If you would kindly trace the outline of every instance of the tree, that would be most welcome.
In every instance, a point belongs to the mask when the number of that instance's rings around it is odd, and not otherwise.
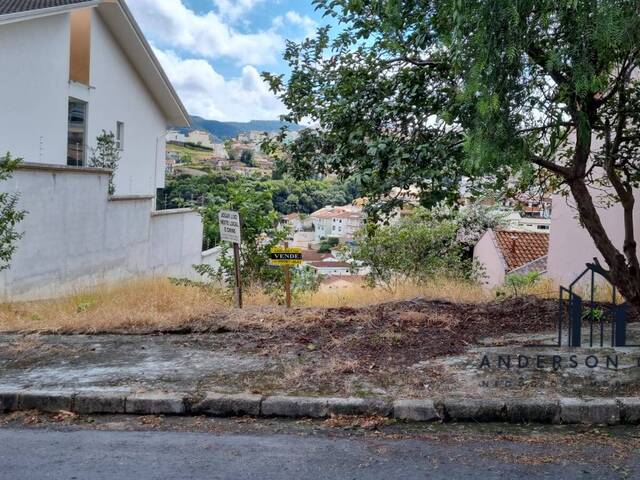
[[[633,221],[640,157],[640,98],[639,71],[640,17],[636,0],[409,0],[315,0],[315,4],[342,23],[341,31],[331,40],[328,28],[320,29],[317,38],[287,45],[285,56],[293,71],[286,84],[283,76],[264,75],[292,113],[284,119],[297,122],[306,116],[322,128],[303,131],[299,139],[289,145],[292,171],[332,170],[344,174],[353,171],[367,190],[382,197],[394,186],[416,185],[423,190],[423,204],[455,197],[460,177],[492,179],[498,188],[515,175],[528,187],[534,180],[574,196],[580,220],[608,265],[603,272],[630,302],[640,306],[640,272]],[[621,252],[604,228],[597,208],[603,192],[607,203],[619,204],[624,212],[624,244]]]
[[[280,270],[269,266],[269,252],[272,246],[279,244],[286,237],[286,231],[276,229],[278,215],[273,208],[270,190],[244,181],[239,180],[226,185],[224,197],[210,195],[204,208],[202,214],[207,236],[215,236],[216,243],[220,242],[218,218],[219,211],[225,209],[238,211],[242,222],[241,232],[242,236],[241,255],[241,277],[244,284],[248,286],[258,286],[267,290],[274,284],[279,282],[281,274]],[[234,269],[233,256],[229,253],[230,247],[229,242],[223,242],[220,258],[220,268],[214,273],[221,279],[229,279],[234,277]]]
[[[9,268],[11,259],[16,249],[16,242],[21,238],[23,234],[17,231],[17,225],[22,221],[27,212],[18,209],[17,204],[20,196],[16,193],[0,192],[0,271]],[[0,182],[7,180],[11,177],[12,173],[22,160],[17,158],[13,158],[8,152],[6,155],[0,158]]]
[[[114,178],[115,170],[117,169],[120,158],[120,149],[116,142],[114,133],[103,130],[96,140],[97,144],[96,148],[92,148],[91,151],[90,165],[93,167],[110,169],[112,172],[109,178],[108,191],[109,195],[113,195],[115,192]]]
[[[503,226],[504,218],[491,207],[471,206],[458,211],[448,208],[425,209],[419,206],[408,216],[391,225],[369,225],[359,233],[355,247],[352,252],[352,257],[370,268],[369,281],[374,284],[392,285],[396,282],[407,280],[420,283],[437,276],[445,276],[453,278],[475,279],[478,273],[473,262],[473,248],[482,234],[488,229]]]
[[[234,148],[233,147],[233,140],[229,139],[224,142],[224,146],[225,150],[227,153],[228,158],[231,162],[236,160],[236,153]]]
[[[254,167],[255,165],[254,156],[252,151],[247,149],[243,149],[241,153],[240,158],[240,162],[250,167]]]

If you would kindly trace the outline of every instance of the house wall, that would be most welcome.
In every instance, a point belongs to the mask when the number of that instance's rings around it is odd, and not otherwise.
[[[548,262],[548,275],[559,285],[566,285],[572,282],[584,269],[587,262],[592,262],[595,256],[604,266],[606,263],[597,250],[593,241],[586,230],[579,223],[574,201],[571,196],[566,198],[556,194],[553,198],[552,218]],[[624,232],[622,208],[618,205],[612,207],[598,209],[602,223],[605,229],[617,248],[622,251]],[[635,231],[640,231],[640,210],[636,207],[634,219]],[[640,201],[640,195],[636,194],[636,202]]]
[[[15,157],[23,157],[26,161],[55,164],[66,164],[70,39],[69,14],[61,14],[33,20],[0,25],[0,155],[10,151]]]
[[[496,245],[494,235],[492,230],[488,230],[480,239],[474,248],[473,258],[484,266],[484,277],[481,282],[488,288],[493,288],[504,284],[505,276],[505,265]]]
[[[115,177],[116,194],[121,195],[154,195],[157,188],[164,187],[164,167],[166,122],[163,114],[134,68],[95,9],[74,11],[77,20],[86,15],[91,17],[91,28],[89,85],[70,81],[71,33],[70,14],[62,14],[8,24],[0,26],[0,118],[0,152],[10,151],[14,155],[30,162],[65,165],[67,160],[68,98],[73,97],[88,103],[87,135],[87,161],[90,156],[90,148],[96,146],[96,138],[103,130],[116,132],[116,122],[120,121],[125,123],[124,149]]]
[[[121,155],[121,160],[115,175],[116,195],[155,195],[156,189],[164,186],[164,169],[166,122],[164,116],[146,87],[104,23],[97,11],[93,10],[91,53],[91,89],[83,88],[89,102],[88,111],[88,144],[95,147],[97,137],[103,129],[115,133],[117,121],[124,122],[125,128],[124,149]]]
[[[199,214],[191,210],[152,212],[152,197],[107,198],[108,174],[78,168],[24,165],[9,181],[0,183],[0,191],[20,192],[19,207],[29,212],[19,228],[24,234],[12,259],[11,268],[0,273],[0,298],[16,300],[50,297],[102,283],[145,276],[170,276],[198,278],[190,265],[202,263],[217,264],[216,252],[201,253],[202,223]]]
[[[325,267],[319,267],[315,266],[311,268],[314,268],[318,274],[325,275],[349,276],[351,275],[350,267],[333,267],[329,266]]]

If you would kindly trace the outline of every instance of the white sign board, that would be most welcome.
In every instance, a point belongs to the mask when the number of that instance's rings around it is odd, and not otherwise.
[[[241,243],[241,239],[240,220],[239,213],[234,211],[221,210],[219,213],[219,225],[221,240],[239,244]]]

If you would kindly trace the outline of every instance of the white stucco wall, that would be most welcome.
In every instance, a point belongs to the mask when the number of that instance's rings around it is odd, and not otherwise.
[[[584,270],[586,262],[591,262],[595,256],[604,266],[606,263],[597,250],[593,241],[586,230],[581,226],[577,218],[578,214],[572,196],[566,198],[556,194],[553,198],[552,223],[550,233],[550,239],[548,263],[548,275],[559,285],[566,285],[572,282],[576,276]],[[622,251],[624,232],[622,209],[619,205],[608,208],[599,208],[600,217],[604,227],[617,248]],[[640,211],[636,206],[634,220],[636,235],[640,233]],[[640,202],[640,195],[636,195],[636,203]],[[594,192],[595,197],[599,194]]]
[[[143,276],[172,276],[198,278],[191,266],[200,263],[216,264],[216,254],[210,254],[204,259],[201,252],[202,224],[200,215],[194,211],[152,212],[153,198],[107,199],[108,175],[67,170],[62,171],[21,169],[15,172],[13,178],[0,184],[0,191],[20,192],[19,208],[29,211],[19,228],[25,235],[19,242],[10,269],[0,272],[0,299],[28,299],[49,297],[103,283]]]
[[[91,9],[91,39],[90,86],[69,81],[70,31],[69,14],[59,14],[38,19],[0,25],[0,144],[0,153],[8,151],[28,162],[66,165],[67,157],[68,103],[70,97],[87,102],[87,146],[86,161],[90,156],[90,147],[96,147],[96,139],[103,129],[115,133],[118,120],[125,123],[124,149],[115,177],[116,192],[120,195],[155,195],[156,188],[164,186],[165,135],[166,127],[165,117],[134,68],[95,9]]]
[[[474,259],[484,267],[484,276],[481,283],[488,288],[493,288],[504,284],[505,276],[505,266],[504,261],[501,257],[496,246],[496,241],[492,230],[488,230],[481,238],[476,245],[473,253]]]
[[[69,15],[62,14],[29,21],[0,25],[0,155],[9,151],[14,155],[31,162],[66,164],[69,73]]]
[[[88,104],[88,144],[95,147],[95,140],[102,130],[115,132],[117,121],[124,122],[125,128],[124,148],[115,177],[116,194],[121,195],[155,195],[156,187],[164,187],[164,169],[166,124],[164,116],[158,107],[144,84],[96,10],[92,11],[91,47],[91,88],[84,89]]]

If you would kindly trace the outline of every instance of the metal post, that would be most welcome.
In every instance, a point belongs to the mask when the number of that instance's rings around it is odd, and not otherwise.
[[[241,280],[240,263],[240,249],[238,243],[233,243],[234,260],[235,268],[235,280],[236,300],[236,304],[237,308],[242,309],[243,305],[242,294]]]
[[[615,347],[622,347],[626,346],[626,310],[627,306],[625,302],[623,304],[616,306],[614,311],[615,333]]]
[[[291,309],[291,277],[289,264],[284,266],[285,293],[286,307]],[[285,241],[284,244],[285,249],[288,248],[288,242]]]
[[[593,348],[593,323],[594,309],[593,311],[594,305],[594,290],[595,274],[594,270],[591,270],[591,278],[590,301],[590,306],[589,323],[590,327],[589,346]],[[601,321],[602,323],[602,318]]]
[[[570,319],[571,329],[570,346],[575,347],[581,347],[581,331],[582,309],[582,300],[578,295],[574,294],[571,298],[570,305]]]

